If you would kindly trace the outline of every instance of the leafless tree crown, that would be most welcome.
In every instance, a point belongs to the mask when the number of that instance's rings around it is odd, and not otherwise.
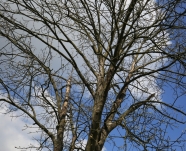
[[[172,150],[184,147],[185,139],[185,131],[181,132],[178,138],[171,137],[170,129],[185,123],[185,110],[177,104],[180,97],[185,95],[186,85],[185,75],[186,71],[185,30],[186,1],[180,0],[87,0],[0,0],[0,105],[6,112],[29,120],[25,124],[26,128],[34,128],[39,137],[33,138],[38,142],[37,146],[31,145],[16,148],[30,150],[34,149],[56,151],[100,151],[109,145],[115,150],[157,150]],[[173,92],[172,99],[163,99],[162,94],[169,89]]]

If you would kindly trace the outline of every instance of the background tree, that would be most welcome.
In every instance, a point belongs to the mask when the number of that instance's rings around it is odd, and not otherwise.
[[[5,39],[1,48],[1,70],[0,79],[1,107],[5,108],[7,113],[21,113],[15,115],[30,119],[26,124],[27,128],[38,126],[36,132],[41,135],[35,138],[39,146],[29,146],[24,149],[53,150],[53,151],[72,150],[101,151],[106,142],[110,143],[115,149],[134,150],[172,150],[183,146],[185,141],[183,131],[177,139],[171,139],[168,133],[169,128],[185,123],[185,113],[182,108],[178,106],[177,101],[180,96],[184,95],[186,86],[185,77],[186,62],[185,41],[185,22],[186,6],[184,0],[163,0],[159,1],[147,0],[113,0],[109,1],[99,0],[90,1],[82,0],[7,0],[0,0],[0,36]],[[176,99],[168,100],[162,100],[162,94],[166,86],[173,87]],[[34,125],[29,124],[30,120]]]

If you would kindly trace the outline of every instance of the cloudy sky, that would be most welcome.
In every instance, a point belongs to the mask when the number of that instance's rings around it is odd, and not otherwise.
[[[24,130],[25,124],[25,122],[20,119],[22,118],[11,118],[10,115],[0,114],[0,150],[3,151],[19,151],[14,147],[18,146],[16,147],[22,146],[20,147],[28,146],[31,144],[36,144],[36,142],[32,140],[32,136],[35,136],[35,134],[29,134],[30,131],[26,130]],[[1,108],[0,111],[2,113],[4,113],[4,109]]]
[[[20,118],[13,118],[9,116],[11,115],[0,114],[0,150],[5,151],[16,151],[18,150],[14,147],[17,146],[27,146],[31,144],[35,144],[35,141],[32,140],[32,136],[36,136],[36,134],[29,134],[30,131],[26,130],[23,130],[25,125],[25,121],[24,121]],[[169,94],[169,93],[173,93],[171,90],[167,89],[167,93],[164,94],[162,98],[167,99],[172,99]],[[185,98],[181,97],[179,101],[179,104],[182,105],[185,103],[183,102]],[[55,68],[57,63],[56,62],[60,61],[59,57],[58,59],[53,59],[56,61],[52,63]],[[184,124],[183,126],[180,127],[180,131],[184,130],[185,128]],[[5,109],[1,108],[0,108],[0,113],[3,113]],[[0,44],[3,43],[4,43],[2,39],[1,38]],[[147,85],[144,87],[148,87],[148,83],[144,84]],[[108,147],[107,150],[109,151]],[[154,90],[153,88],[152,92]],[[38,46],[40,45],[39,43]],[[84,142],[86,142],[85,140]]]

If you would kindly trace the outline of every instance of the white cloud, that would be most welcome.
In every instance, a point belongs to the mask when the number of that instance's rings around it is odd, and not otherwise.
[[[87,143],[87,139],[84,139],[80,141],[76,144],[76,147],[82,147],[80,148],[85,149]],[[106,151],[108,150],[104,147],[103,146],[102,151]]]
[[[27,130],[23,130],[24,126],[25,126],[25,122],[23,121],[19,118],[13,118],[8,115],[0,114],[0,135],[0,147],[2,151],[16,151],[18,150],[14,147],[19,147],[19,146],[23,147],[27,147],[32,144],[33,145],[37,145],[37,143],[31,139],[33,135],[28,135],[29,131]],[[3,110],[1,108],[1,114]]]
[[[0,114],[0,134],[0,142],[1,150],[4,151],[17,151],[19,150],[14,147],[27,147],[32,144],[37,146],[37,145],[36,141],[32,140],[32,134],[28,134],[29,132],[29,130],[23,130],[24,126],[25,126],[25,122],[19,118],[13,118],[9,116],[11,115]],[[75,146],[85,148],[87,141],[86,139],[82,140]],[[102,150],[103,151],[107,151],[107,150],[104,146]],[[3,108],[2,110],[1,108],[0,113],[4,112]],[[36,149],[32,149],[32,151],[36,151]]]
[[[134,76],[140,75],[144,73],[159,69],[161,67],[166,63],[167,59],[162,57],[162,55],[159,51],[159,50],[155,45],[154,47],[154,42],[162,49],[171,44],[171,42],[169,38],[169,34],[165,31],[161,31],[153,38],[153,42],[150,40],[148,40],[144,42],[144,39],[137,39],[135,44],[130,48],[129,53],[131,56],[126,57],[124,60],[123,64],[123,68],[126,70],[130,70],[131,67],[134,60],[133,52],[143,53],[142,54],[138,54],[138,60],[135,65],[136,70],[139,66],[138,72],[137,69],[134,74]],[[161,101],[161,95],[163,91],[158,85],[156,80],[158,76],[158,72],[147,76],[143,76],[133,81],[129,87],[130,92],[133,98],[139,101],[141,101],[148,97],[151,94],[155,93],[155,97],[154,100],[159,101]],[[148,30],[148,27],[154,24],[157,20],[161,20],[164,15],[163,16],[163,11],[156,9],[154,0],[150,0],[146,6],[146,7],[142,12],[140,19],[139,17],[138,25],[136,25],[136,29],[143,27],[143,28],[147,27],[147,31],[142,34],[145,36],[153,37],[149,34],[156,34],[156,32],[153,32],[159,30],[159,26],[157,27],[150,27]],[[128,75],[128,71],[124,72],[120,72],[120,77],[119,76],[115,75],[114,78],[118,83],[126,79],[127,75]],[[146,0],[139,2],[144,4],[148,1]],[[137,8],[141,10],[141,7]],[[130,0],[126,1],[130,2]],[[123,80],[119,78],[123,78]],[[125,44],[128,45],[128,43]],[[130,36],[129,39],[130,41]],[[139,67],[141,66],[142,68]]]
[[[103,151],[107,151],[107,150],[104,146],[102,150]]]

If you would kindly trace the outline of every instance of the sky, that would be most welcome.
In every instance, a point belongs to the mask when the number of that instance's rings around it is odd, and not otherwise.
[[[36,136],[36,134],[29,134],[30,131],[24,130],[23,130],[25,125],[25,121],[20,118],[10,117],[10,115],[0,114],[0,146],[1,146],[0,150],[5,151],[16,151],[18,150],[14,147],[17,146],[26,146],[30,144],[35,144],[35,141],[32,140],[32,136]],[[171,94],[173,94],[173,93],[170,88],[168,88],[168,87],[164,89],[164,93],[162,95],[162,100],[165,101],[165,100],[169,101],[169,100],[173,99]],[[179,103],[176,105],[184,106],[184,108],[186,107],[184,102],[186,98],[185,96],[182,96],[177,102]],[[178,128],[179,131],[182,131],[186,129],[186,125],[183,125]],[[174,137],[177,133],[177,131],[173,130],[172,132],[170,129],[170,135]],[[106,149],[103,149],[109,151],[111,150],[108,143],[107,145],[106,143]],[[0,113],[3,113],[4,111],[5,110],[1,108],[0,111]],[[54,65],[60,60],[56,60],[55,58],[55,62],[53,62]],[[1,40],[0,43],[2,42],[3,43]],[[184,137],[185,138],[186,140],[186,137]]]
[[[35,134],[29,134],[29,133],[34,130],[25,130],[25,122],[20,118],[10,117],[10,115],[0,114],[0,150],[3,151],[17,151],[19,150],[14,147],[20,147],[18,146],[25,147],[31,144],[36,144],[36,142],[32,140],[32,137],[37,135]],[[0,113],[4,113],[4,109],[0,109]],[[22,151],[24,151],[23,149]]]

